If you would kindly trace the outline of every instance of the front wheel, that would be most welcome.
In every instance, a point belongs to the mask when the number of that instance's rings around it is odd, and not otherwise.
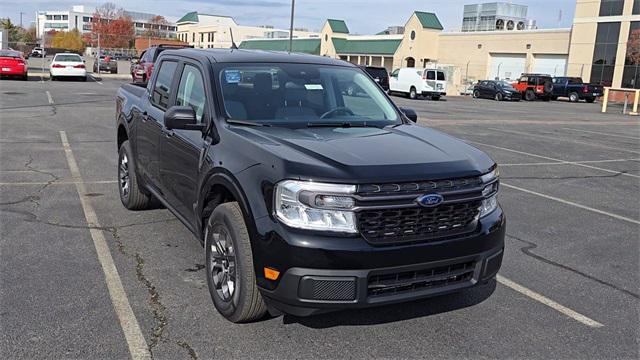
[[[474,90],[473,93],[473,98],[480,98],[480,94],[479,90]]]
[[[501,101],[503,100],[503,96],[502,93],[496,93],[495,98],[496,101]]]
[[[205,233],[205,251],[208,288],[216,309],[228,320],[235,323],[249,322],[257,320],[265,315],[267,308],[256,282],[250,238],[241,210],[237,202],[230,202],[217,206],[207,222]]]
[[[417,99],[417,93],[415,87],[411,87],[409,93],[409,98],[413,100]]]

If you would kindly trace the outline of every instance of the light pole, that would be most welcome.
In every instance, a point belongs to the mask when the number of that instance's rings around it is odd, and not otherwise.
[[[292,0],[291,7],[291,14],[290,25],[289,44],[289,50],[290,54],[292,52],[293,36],[294,16],[295,6],[295,0]]]
[[[500,70],[502,63],[503,62],[499,63],[497,70],[496,80],[499,80],[500,78]]]

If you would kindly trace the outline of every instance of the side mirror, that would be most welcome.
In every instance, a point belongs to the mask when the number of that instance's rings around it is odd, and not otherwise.
[[[417,122],[418,118],[417,114],[414,110],[409,108],[405,108],[401,107],[400,109],[408,119],[414,122]]]
[[[164,117],[164,122],[167,129],[197,130],[202,131],[206,128],[205,124],[198,123],[196,117],[195,111],[191,107],[187,106],[173,106],[166,111]]]

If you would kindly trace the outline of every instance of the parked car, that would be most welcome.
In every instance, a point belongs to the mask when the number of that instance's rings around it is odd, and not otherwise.
[[[521,93],[523,98],[528,101],[532,101],[537,99],[541,99],[548,102],[553,96],[553,81],[551,76],[546,74],[526,74],[525,72],[513,86],[518,91]]]
[[[84,60],[80,55],[73,53],[57,53],[54,57],[50,65],[50,76],[51,82],[61,78],[69,78],[71,77],[78,78],[82,81],[87,81],[87,74]]]
[[[361,68],[365,70],[372,78],[375,82],[379,84],[382,89],[386,92],[389,91],[389,75],[386,68],[382,67],[368,66],[361,66]]]
[[[39,57],[43,58],[46,57],[46,52],[44,48],[40,47],[35,47],[31,52],[31,57]]]
[[[159,44],[161,45],[153,46],[143,51],[138,60],[135,60],[132,64],[131,73],[133,82],[146,84],[152,73],[153,72],[154,64],[159,55],[165,50],[169,49],[192,48],[194,47],[190,45],[168,44]]]
[[[603,96],[603,87],[600,85],[584,83],[581,77],[555,77],[553,80],[553,94],[552,99],[556,99],[559,97],[568,97],[571,102],[577,102],[580,100],[584,100],[589,103],[593,103],[597,98]]]
[[[433,100],[437,100],[446,95],[447,84],[445,74],[442,70],[433,69],[401,68],[393,71],[390,76],[390,93],[402,93],[412,99],[416,99],[420,95],[425,97],[429,97]]]
[[[0,50],[0,77],[17,77],[23,80],[28,80],[28,65],[21,52],[12,50]]]
[[[497,101],[520,101],[522,97],[520,93],[510,83],[506,81],[484,80],[479,82],[474,86],[473,95],[474,98],[484,98],[493,99]]]
[[[231,322],[245,322],[261,318],[266,311],[304,316],[320,312],[395,303],[449,293],[486,283],[494,278],[502,263],[506,219],[496,199],[499,179],[498,167],[488,155],[460,140],[414,123],[415,112],[397,107],[361,69],[343,61],[319,56],[229,49],[165,50],[158,59],[148,85],[124,84],[116,95],[119,194],[123,206],[134,211],[149,208],[153,198],[165,205],[205,246],[207,284],[216,309]],[[367,94],[350,100],[336,86],[339,79],[354,82]]]
[[[461,91],[460,90],[460,95],[464,96],[468,96],[473,95],[474,89],[477,84],[477,81],[474,85],[474,83],[472,83],[468,85]]]
[[[101,55],[94,59],[93,69],[93,73],[117,73],[118,69],[118,65],[116,59],[109,55]]]

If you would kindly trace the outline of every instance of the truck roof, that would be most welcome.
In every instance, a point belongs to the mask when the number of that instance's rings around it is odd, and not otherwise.
[[[220,63],[299,63],[325,65],[356,66],[346,61],[326,57],[301,53],[291,53],[279,51],[252,50],[238,49],[198,49],[184,48],[182,49],[168,49],[162,52],[162,56],[174,55],[177,56],[188,56],[196,58],[208,58],[210,61]]]

